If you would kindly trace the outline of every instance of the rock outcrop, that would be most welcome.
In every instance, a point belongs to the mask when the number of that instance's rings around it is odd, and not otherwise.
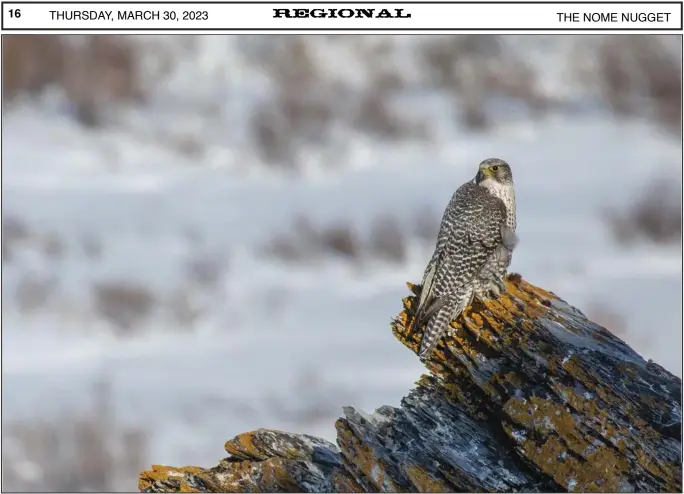
[[[348,406],[336,424],[338,445],[314,437],[262,429],[237,436],[224,445],[229,455],[213,468],[154,466],[140,475],[139,488],[144,492],[191,491],[230,492],[405,492],[498,491],[549,492],[565,491],[682,492],[681,423],[681,380],[652,361],[646,361],[621,340],[554,295],[511,275],[507,282],[507,292],[498,299],[473,305],[460,317],[426,363],[428,370],[398,408],[384,406],[369,415]],[[420,286],[408,285],[413,294],[404,299],[404,308],[391,327],[395,336],[414,353],[418,350],[421,334],[408,331]]]

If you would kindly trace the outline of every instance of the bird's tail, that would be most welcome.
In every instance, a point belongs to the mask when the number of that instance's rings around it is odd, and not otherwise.
[[[434,257],[429,262],[423,277],[421,290],[416,309],[413,319],[409,325],[408,330],[408,334],[413,334],[423,322],[423,318],[427,319],[426,309],[434,300],[433,294],[434,288],[434,277],[436,272],[437,264]]]
[[[473,291],[472,286],[461,290],[455,294],[450,296],[449,301],[443,306],[431,317],[423,334],[419,354],[420,360],[425,360],[432,352],[452,320],[458,317],[473,298]]]

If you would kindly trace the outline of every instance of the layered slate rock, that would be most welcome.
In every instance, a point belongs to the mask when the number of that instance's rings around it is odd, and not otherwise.
[[[212,468],[184,467],[178,468],[155,465],[152,470],[141,473],[139,488],[147,492],[333,492],[338,484],[342,488],[346,473],[340,468],[341,464],[338,448],[330,442],[311,436],[263,429],[242,434],[227,442],[224,449],[231,455]]]
[[[624,342],[551,293],[511,275],[507,282],[507,292],[496,300],[473,304],[452,326],[426,363],[428,371],[397,408],[384,406],[369,415],[348,406],[336,424],[338,446],[313,437],[263,429],[240,435],[225,444],[229,456],[212,469],[156,467],[141,474],[139,488],[146,492],[191,491],[228,492],[414,492],[493,491],[545,492],[562,491],[677,492],[682,490],[681,442],[681,380],[655,363],[643,359]],[[422,332],[409,329],[420,286],[408,285],[413,294],[404,299],[404,308],[391,327],[395,337],[415,353],[419,347]]]

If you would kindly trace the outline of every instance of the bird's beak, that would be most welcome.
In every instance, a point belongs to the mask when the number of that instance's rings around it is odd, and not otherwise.
[[[486,179],[489,174],[487,169],[479,169],[477,174],[476,177],[476,183],[480,183]]]

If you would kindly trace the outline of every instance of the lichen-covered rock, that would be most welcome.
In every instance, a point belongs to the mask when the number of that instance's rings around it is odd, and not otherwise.
[[[646,362],[622,341],[549,292],[510,275],[506,293],[496,300],[473,304],[453,325],[426,363],[429,370],[397,408],[384,406],[369,415],[348,406],[336,424],[338,446],[309,436],[266,430],[243,434],[225,444],[230,456],[211,469],[158,467],[142,473],[139,486],[142,491],[305,492],[371,492],[536,491],[673,492],[682,491],[681,434],[681,380],[653,362]],[[404,308],[391,327],[396,337],[413,352],[418,350],[421,332],[409,330],[420,286],[408,285],[414,294],[404,299]]]
[[[139,489],[145,492],[332,492],[338,483],[353,481],[342,471],[338,449],[332,443],[310,436],[263,429],[242,434],[227,442],[224,447],[231,455],[212,468],[184,467],[180,468],[153,466],[153,470],[142,472],[139,481]]]

